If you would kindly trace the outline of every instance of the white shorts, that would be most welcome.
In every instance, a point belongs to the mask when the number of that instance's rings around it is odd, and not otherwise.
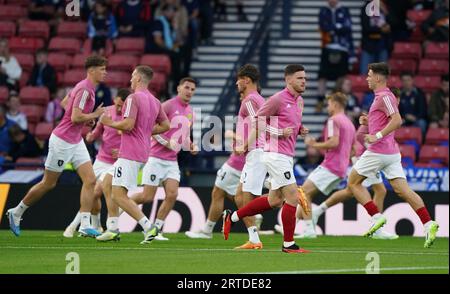
[[[143,169],[142,183],[143,185],[158,186],[160,185],[160,183],[170,178],[175,180],[179,182],[180,180],[180,172],[179,167],[177,161],[173,161],[165,160],[153,157],[149,157],[149,158]]]
[[[114,164],[114,173],[112,182],[112,186],[119,186],[124,187],[128,190],[130,190],[137,186],[138,176],[139,170],[143,163],[135,161],[121,158],[119,158]]]
[[[245,164],[242,171],[240,179],[240,183],[242,183],[242,192],[249,192],[257,196],[261,195],[267,173],[267,169],[265,164],[263,163],[262,159],[264,152],[262,149],[256,149],[251,151],[247,154]]]
[[[328,195],[334,190],[337,188],[342,179],[328,170],[328,169],[324,167],[319,165],[316,169],[315,168],[307,178],[307,180],[310,180],[316,187],[321,193],[327,196]]]
[[[114,175],[114,171],[113,164],[107,163],[100,160],[96,159],[93,165],[94,173],[97,181],[103,181],[104,178],[107,173],[108,173],[113,176]]]
[[[359,159],[353,167],[359,175],[364,176],[368,178],[375,178],[380,171],[385,175],[387,179],[403,178],[406,179],[401,162],[401,157],[400,153],[396,154],[388,154],[390,155],[376,153],[366,150]]]
[[[76,169],[83,164],[91,161],[91,159],[85,144],[83,140],[76,144],[72,144],[65,141],[61,139],[52,133],[49,140],[49,150],[45,164],[45,169],[55,172],[61,172],[65,169],[65,164],[72,163],[73,167]]]
[[[215,183],[216,184],[214,185],[223,190],[228,194],[232,196],[236,196],[236,191],[238,186],[241,175],[241,171],[239,171],[232,167],[226,163],[224,163],[221,168],[217,171],[217,175]]]
[[[367,178],[363,181],[362,185],[367,188],[372,186],[372,185],[384,183],[383,182],[381,175],[381,172],[378,172],[376,177],[373,177]]]
[[[272,152],[264,152],[263,157],[263,161],[266,166],[268,172],[270,177],[271,190],[276,190],[282,187],[292,184],[296,184],[296,181],[293,170],[293,158],[289,156],[283,154]]]

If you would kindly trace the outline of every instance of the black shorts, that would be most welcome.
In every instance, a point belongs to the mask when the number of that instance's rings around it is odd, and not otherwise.
[[[322,48],[320,67],[318,76],[320,80],[320,78],[324,78],[328,80],[335,80],[340,77],[345,76],[348,72],[348,53],[344,51],[336,50],[337,49]]]

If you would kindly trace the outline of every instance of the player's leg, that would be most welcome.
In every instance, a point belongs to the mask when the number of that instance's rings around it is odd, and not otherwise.
[[[167,216],[173,208],[176,202],[177,196],[178,198],[179,181],[171,178],[167,178],[163,183],[164,188],[165,192],[165,198],[162,203],[158,210],[156,218],[154,223],[160,233],[164,224],[164,223]],[[163,237],[161,233],[154,239],[165,241],[169,240],[167,238]]]
[[[120,240],[120,233],[118,225],[119,225],[119,208],[117,204],[113,201],[112,196],[112,183],[114,171],[114,167],[112,167],[110,171],[107,173],[105,175],[102,182],[102,191],[104,196],[108,211],[108,215],[106,225],[106,231],[96,238],[99,241],[116,241]]]
[[[55,187],[59,177],[61,173],[45,169],[44,174],[42,180],[31,188],[27,193],[21,202],[15,207],[8,210],[7,213],[9,221],[10,228],[15,235],[18,236],[20,235],[20,222],[22,218],[23,213],[31,206],[37,202],[47,193]]]
[[[242,219],[247,229],[249,236],[249,241],[240,246],[239,246],[234,249],[262,249],[262,243],[260,240],[257,229],[254,216],[250,216]],[[252,201],[254,197],[251,193],[242,191],[242,183],[239,183],[236,193],[235,199],[235,203],[238,209],[243,207]]]
[[[381,213],[384,209],[384,200],[386,196],[387,192],[386,188],[383,183],[381,178],[375,182],[371,185],[374,195],[373,200]],[[400,237],[396,234],[391,233],[387,231],[386,231],[383,227],[374,232],[375,233],[371,236],[373,239],[390,240],[394,240],[399,238]]]
[[[103,194],[102,187],[102,181],[98,180],[94,188],[94,201],[93,206],[91,212],[91,221],[92,227],[96,229],[100,232],[104,231],[101,225],[101,210],[102,204],[101,199]]]
[[[339,203],[342,203],[352,198],[353,198],[352,192],[351,192],[350,188],[347,187],[343,189],[336,191],[316,208],[312,210],[312,217],[314,224],[316,224],[320,216],[329,208]]]
[[[312,201],[315,196],[320,192],[317,188],[313,181],[309,179],[307,179],[302,186],[302,188],[308,201],[309,211],[311,212],[307,212],[302,209],[300,205],[297,207],[296,218],[296,223],[299,219],[303,218],[305,226],[304,233],[294,237],[299,238],[305,238],[310,239],[318,237],[315,231],[315,225],[312,219],[312,215],[311,211],[312,207]]]

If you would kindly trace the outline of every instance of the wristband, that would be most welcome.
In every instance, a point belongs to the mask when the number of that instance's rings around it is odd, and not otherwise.
[[[377,132],[375,135],[378,141],[379,140],[382,138],[383,138],[383,136],[381,132]]]

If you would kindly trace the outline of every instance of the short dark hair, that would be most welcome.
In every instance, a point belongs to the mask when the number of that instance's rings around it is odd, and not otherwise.
[[[300,71],[305,71],[305,69],[303,65],[299,64],[290,64],[286,66],[284,71],[285,77],[293,74]]]
[[[122,101],[125,101],[127,97],[131,94],[131,91],[127,88],[120,88],[117,93],[116,97],[120,97]]]
[[[445,74],[441,76],[441,81],[444,82],[444,81],[448,82],[449,80],[449,74]]]
[[[334,92],[326,97],[327,100],[331,100],[337,102],[344,108],[346,107],[348,99],[346,95],[344,93],[340,92]]]
[[[400,78],[404,78],[402,77],[407,76],[414,77],[414,76],[413,72],[407,71],[402,71],[400,74]]]
[[[179,83],[179,85],[181,85],[185,83],[185,82],[189,82],[194,84],[196,87],[197,83],[197,82],[194,78],[190,77],[184,77],[186,78],[182,78]]]
[[[152,68],[146,65],[140,65],[136,67],[136,71],[144,77],[149,83],[153,77],[153,72]]]
[[[35,54],[36,56],[42,54],[48,55],[48,50],[44,48],[41,48],[37,50]]]
[[[24,132],[17,124],[13,124],[9,127],[8,132],[10,137],[15,137],[20,134],[24,133]]]
[[[92,55],[88,57],[87,57],[85,61],[85,69],[87,70],[92,67],[96,67],[105,66],[107,65],[107,59],[101,56],[97,55]]]
[[[390,69],[388,64],[384,62],[379,62],[381,63],[372,63],[368,65],[368,69],[371,70],[372,70],[373,73],[382,75],[387,78],[390,74]]]
[[[251,64],[246,64],[240,68],[237,75],[239,79],[240,78],[246,77],[250,78],[253,83],[257,83],[258,82],[260,78],[260,74],[258,68],[255,66]]]

